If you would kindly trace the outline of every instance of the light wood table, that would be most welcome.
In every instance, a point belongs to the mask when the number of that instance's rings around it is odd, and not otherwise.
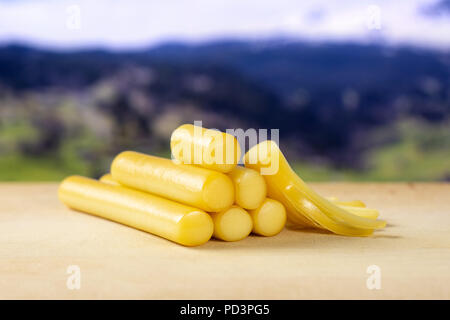
[[[98,299],[102,298],[165,299],[315,299],[319,298],[358,299],[425,298],[450,299],[450,184],[370,184],[342,183],[312,184],[313,188],[327,196],[337,196],[343,199],[361,199],[371,207],[379,209],[389,224],[386,229],[369,238],[355,238],[332,235],[324,232],[285,230],[276,237],[268,238],[252,236],[242,241],[230,243],[213,240],[202,246],[194,248],[183,247],[163,239],[122,225],[68,209],[57,200],[57,183],[0,183],[0,299],[24,298],[29,299]],[[79,290],[69,290],[67,286],[67,268],[73,265],[80,267],[81,285]],[[369,276],[367,268],[373,264],[380,268],[381,289],[368,290],[366,283]]]

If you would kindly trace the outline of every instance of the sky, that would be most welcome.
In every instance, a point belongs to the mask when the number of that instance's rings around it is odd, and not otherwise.
[[[450,50],[450,0],[371,0],[319,0],[313,1],[287,0],[95,0],[0,0],[0,43],[21,42],[42,46],[62,48],[101,47],[116,49],[141,48],[169,41],[200,42],[223,38],[245,38],[256,39],[281,36],[309,41],[353,41],[365,43],[375,41],[393,45],[411,45]]]

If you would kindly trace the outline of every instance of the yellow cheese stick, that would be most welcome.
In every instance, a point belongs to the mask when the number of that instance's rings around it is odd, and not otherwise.
[[[116,180],[115,181],[111,174],[108,173],[100,177],[99,181],[106,183],[111,185],[120,186],[120,182],[119,184]]]
[[[245,238],[249,235],[252,230],[253,226],[252,219],[247,211],[235,205],[219,213],[212,213],[211,216],[213,220],[214,224],[214,230],[213,237],[226,241],[236,241],[241,240]]]
[[[273,236],[279,233],[284,227],[286,223],[286,211],[284,206],[278,201],[268,198],[266,198],[263,202],[257,209],[248,211],[253,221],[253,233],[264,236]]]
[[[234,187],[230,178],[222,173],[202,168],[189,165],[177,165],[171,160],[129,151],[125,151],[118,155],[114,160],[111,166],[111,172],[113,179],[125,186],[148,192],[210,212],[219,212],[231,206],[234,201]]]
[[[208,129],[188,124],[184,124],[176,129],[172,134],[171,139],[171,149],[173,157],[182,163],[197,165],[209,169],[225,173],[230,172],[237,164],[241,156],[241,150],[237,139],[232,135],[215,130]]]
[[[267,192],[266,187],[266,183],[263,177],[255,170],[239,166],[236,166],[228,175],[234,183],[235,189],[235,200],[236,204],[245,209],[255,209],[259,207],[266,197]]]
[[[203,244],[209,240],[213,232],[213,223],[211,217],[204,211],[156,196],[122,187],[111,185],[87,178],[78,176],[72,176],[65,179],[60,186],[58,192],[59,199],[65,204],[71,208],[98,216],[154,234],[186,246],[195,246]]]

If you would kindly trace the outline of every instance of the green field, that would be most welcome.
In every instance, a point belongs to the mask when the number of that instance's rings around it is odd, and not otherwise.
[[[310,163],[297,163],[293,167],[301,177],[308,181],[441,181],[450,179],[450,134],[449,125],[443,124],[438,126],[419,122],[414,120],[401,121],[393,127],[380,129],[374,135],[392,135],[397,137],[394,142],[386,144],[372,150],[365,156],[368,166],[366,170],[339,169],[323,166],[316,166]]]
[[[446,123],[439,126],[427,124],[413,120],[399,122],[393,127],[379,129],[373,133],[375,139],[379,135],[387,135],[397,137],[393,141],[373,149],[365,155],[366,169],[362,170],[355,170],[351,168],[338,169],[330,166],[298,161],[291,161],[296,172],[306,181],[441,181],[450,179],[450,132]],[[57,151],[50,154],[41,155],[25,154],[15,147],[14,142],[17,141],[30,143],[39,138],[39,132],[35,132],[27,126],[19,123],[15,126],[5,127],[0,132],[0,141],[5,145],[13,146],[8,152],[0,155],[0,181],[58,181],[71,174],[77,174],[96,177],[107,171],[112,158],[105,152],[102,142],[93,135],[88,132],[81,133],[74,138],[67,139]],[[168,157],[169,151],[155,153],[160,155]]]

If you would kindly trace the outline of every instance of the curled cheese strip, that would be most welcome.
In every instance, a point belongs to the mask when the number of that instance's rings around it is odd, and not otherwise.
[[[279,183],[280,181],[276,179],[272,179],[267,175],[264,176],[266,182],[267,190],[268,197],[280,201],[284,205],[287,212],[287,223],[290,227],[301,228],[320,228],[322,227],[308,216],[303,214],[297,210],[295,206],[291,204],[286,197],[286,193],[283,190],[283,185]],[[246,163],[246,167],[250,167],[253,165]],[[248,159],[248,152],[245,157]],[[256,170],[259,169],[256,167],[252,167]]]
[[[342,201],[340,200],[336,197],[327,197],[328,200],[338,205],[345,206],[355,207],[359,207],[363,208],[366,207],[365,203],[359,200]]]
[[[299,208],[299,203],[306,201],[311,204],[336,224],[356,229],[358,231],[348,235],[361,234],[360,229],[366,229],[370,232],[374,229],[382,228],[386,225],[385,221],[376,220],[358,216],[349,212],[320,196],[306,185],[301,178],[296,175],[289,165],[276,144],[271,141],[265,141],[250,149],[245,156],[245,166],[269,172],[263,176],[268,184],[269,196],[282,202],[287,207],[289,215],[297,218],[301,215],[305,216],[309,221],[313,221],[325,228],[340,234],[345,234],[345,232],[338,232],[331,230],[335,226],[327,223],[328,219],[317,219],[319,215],[310,213],[307,206],[303,206],[301,210]]]
[[[356,207],[365,208],[366,206],[367,205],[363,202],[359,200],[351,200],[349,201],[340,201],[336,202],[336,204],[344,206]]]
[[[367,208],[363,207],[349,206],[340,205],[338,206],[358,216],[363,217],[370,219],[377,219],[379,215],[379,211],[375,209]]]
[[[302,212],[320,225],[324,229],[328,230],[336,234],[348,236],[361,236],[359,237],[369,236],[373,233],[373,229],[365,229],[357,228],[347,225],[341,223],[336,221],[325,214],[316,206],[312,202],[305,198],[302,194],[296,187],[291,185],[286,188],[287,198],[291,205],[295,207],[297,211]]]
[[[70,208],[88,213],[148,232],[186,246],[195,246],[203,244],[211,238],[213,231],[213,222],[210,216],[205,212],[196,208],[180,204],[157,196],[123,187],[111,185],[87,178],[78,176],[72,176],[65,179],[61,184],[58,191],[59,199]]]
[[[190,165],[176,164],[172,160],[129,151],[125,151],[118,155],[114,160],[111,166],[111,172],[113,179],[125,186],[151,193],[210,212],[219,212],[231,206],[235,199],[233,183],[229,177],[222,173]]]

